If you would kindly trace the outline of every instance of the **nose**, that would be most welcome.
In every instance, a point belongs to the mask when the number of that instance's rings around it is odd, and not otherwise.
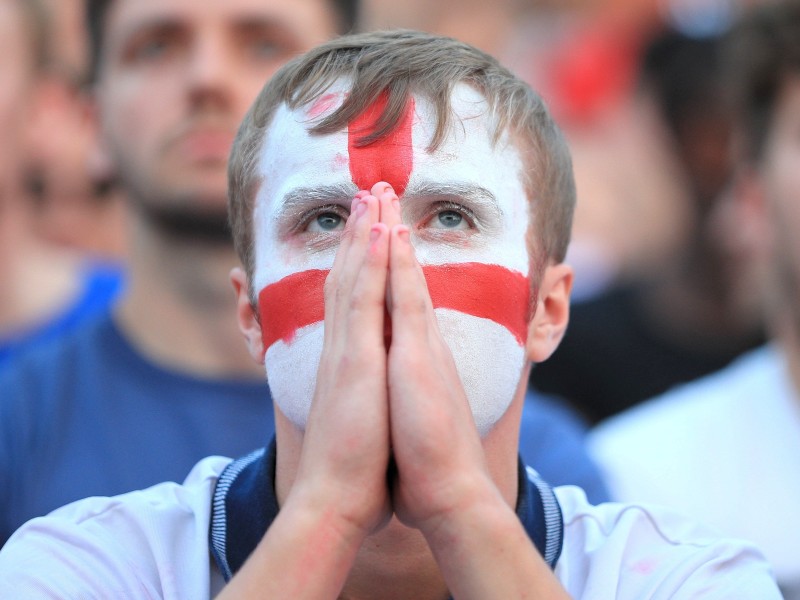
[[[232,83],[231,78],[235,75],[231,63],[231,50],[226,43],[223,34],[212,30],[197,33],[193,43],[191,54],[186,73],[188,91],[191,103],[195,105],[224,105],[230,102],[232,91]]]

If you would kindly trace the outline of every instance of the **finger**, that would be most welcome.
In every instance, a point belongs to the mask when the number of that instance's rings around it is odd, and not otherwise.
[[[350,211],[344,227],[334,261],[328,277],[335,279],[338,273],[342,268],[343,264],[346,264],[346,257],[352,237],[352,232],[356,216],[356,207],[360,199],[357,195],[351,202]]]
[[[372,186],[370,193],[379,199],[384,192],[389,191],[394,191],[391,185],[384,181],[380,181]]]
[[[399,200],[391,185],[382,182],[373,186],[373,194],[379,199],[380,209],[380,218],[381,222],[385,223],[390,230],[396,225],[400,224],[402,220]],[[376,190],[379,193],[375,194]]]
[[[399,225],[402,221],[399,200],[391,185],[384,182],[380,182],[371,188],[374,195],[376,193],[379,200],[380,210],[380,221],[385,224],[390,232],[395,225]],[[388,321],[392,308],[391,287],[391,283],[388,283],[386,291],[386,304],[387,312],[386,317]],[[390,334],[390,327],[386,332]]]
[[[335,260],[334,266],[325,281],[325,339],[335,335],[337,325],[346,326],[350,294],[364,260],[369,240],[370,225],[376,221],[378,212],[377,199],[368,195],[361,198],[355,198],[352,204],[353,208],[346,227],[347,232],[343,239]],[[345,337],[338,334],[337,338],[345,342]]]
[[[427,334],[433,311],[433,307],[421,267],[416,258],[410,240],[410,232],[406,225],[396,225],[391,231],[389,261],[389,285],[391,297],[392,338],[393,342],[408,339]]]
[[[351,342],[352,351],[357,352],[364,349],[364,345],[372,351],[379,347],[383,347],[384,333],[385,292],[388,275],[389,245],[389,231],[385,224],[377,222],[372,225],[369,232],[369,243],[364,260],[354,283],[350,298],[347,321],[349,330],[355,333]]]

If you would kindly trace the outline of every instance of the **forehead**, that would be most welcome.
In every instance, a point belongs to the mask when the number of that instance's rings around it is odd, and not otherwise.
[[[496,121],[488,104],[481,94],[466,84],[457,84],[451,97],[451,122],[444,141],[434,152],[427,151],[436,129],[436,110],[431,102],[415,95],[409,112],[401,122],[401,126],[386,140],[376,143],[388,147],[372,154],[388,162],[409,159],[408,191],[432,182],[439,183],[474,184],[499,191],[498,199],[505,197],[510,185],[516,191],[523,187],[523,163],[519,150],[506,132],[494,143]],[[294,188],[305,187],[309,184],[329,186],[348,186],[355,192],[354,174],[362,169],[352,162],[366,160],[361,152],[354,151],[353,140],[370,132],[363,130],[364,120],[358,120],[347,130],[325,135],[312,135],[308,131],[314,124],[337,108],[343,101],[349,88],[346,82],[338,82],[319,98],[308,105],[291,110],[285,104],[279,107],[265,135],[260,158],[259,171],[266,184],[261,195],[264,200],[279,199]],[[379,172],[395,174],[398,170],[389,168]]]
[[[128,0],[112,0],[105,16],[106,43],[111,44],[135,33],[141,28],[165,22],[189,27],[205,23],[223,26],[240,23],[245,24],[252,21],[272,23],[277,26],[286,26],[329,31],[336,18],[331,0]]]

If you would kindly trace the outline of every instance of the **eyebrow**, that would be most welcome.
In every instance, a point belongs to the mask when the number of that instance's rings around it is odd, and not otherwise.
[[[282,213],[304,211],[308,209],[309,205],[320,205],[330,203],[340,203],[354,199],[357,190],[354,183],[325,186],[303,187],[295,188],[287,192],[280,201],[280,210]]]
[[[476,184],[455,182],[446,182],[442,183],[429,181],[425,181],[408,186],[403,196],[403,200],[413,200],[417,198],[442,197],[444,198],[463,199],[476,208],[485,210],[497,217],[502,217],[503,211],[495,195],[488,189]]]
[[[181,31],[192,27],[192,20],[179,13],[166,12],[162,14],[143,16],[128,23],[112,36],[107,36],[118,40],[116,46],[120,48],[130,41],[141,35],[153,32],[164,32]],[[254,13],[237,16],[229,21],[229,25],[236,30],[280,30],[284,28],[284,22],[272,15],[265,15]]]
[[[479,185],[455,182],[420,182],[408,187],[402,197],[402,201],[436,197],[447,199],[461,199],[466,201],[474,208],[486,210],[493,216],[502,217],[503,211],[497,200],[496,196],[489,190]],[[320,205],[332,203],[340,203],[353,199],[357,191],[355,183],[325,186],[303,187],[295,188],[287,192],[283,197],[280,204],[280,212],[285,214],[306,211],[310,205]]]

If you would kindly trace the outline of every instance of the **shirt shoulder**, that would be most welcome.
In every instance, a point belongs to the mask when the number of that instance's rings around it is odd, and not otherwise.
[[[587,438],[590,452],[603,468],[615,470],[617,464],[625,464],[627,469],[632,461],[647,464],[657,473],[660,463],[686,462],[697,452],[716,452],[727,455],[738,444],[733,427],[751,428],[750,418],[764,412],[765,396],[774,399],[786,396],[782,359],[770,346],[752,351],[721,371],[676,388],[608,420],[592,429]]]
[[[720,538],[713,532],[678,514],[663,508],[641,504],[606,503],[595,506],[589,504],[581,490],[571,485],[555,489],[564,517],[564,543],[556,574],[573,598],[607,598],[611,589],[618,600],[646,598],[658,599],[705,598],[744,598],[777,599],[781,597],[768,563],[754,546],[742,541]]]
[[[212,494],[218,477],[230,460],[222,457],[210,457],[199,461],[182,484],[164,483],[147,489],[113,497],[96,497],[75,502],[27,523],[12,536],[0,552],[0,597],[38,598],[49,593],[62,598],[150,597],[155,598],[208,598],[211,578],[208,541]]]

